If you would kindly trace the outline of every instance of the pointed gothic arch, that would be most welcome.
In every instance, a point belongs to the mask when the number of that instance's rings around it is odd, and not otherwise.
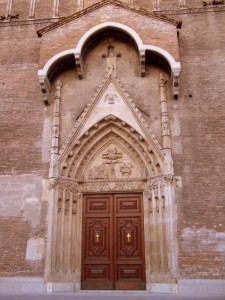
[[[73,129],[61,148],[58,155],[59,113],[62,83],[58,82],[56,84],[54,111],[51,161],[49,174],[50,184],[49,217],[48,238],[45,275],[45,281],[75,283],[76,289],[80,289],[81,285],[82,221],[82,209],[83,195],[90,193],[94,194],[111,193],[142,193],[144,212],[144,226],[145,262],[147,289],[151,289],[151,283],[175,283],[177,276],[176,212],[175,197],[175,181],[171,151],[169,121],[165,85],[168,79],[161,73],[159,77],[160,103],[162,122],[162,133],[163,149],[160,145],[145,119],[116,75],[112,66],[107,72],[106,78],[102,81],[93,97],[88,103],[82,113],[76,121]]]
[[[85,166],[85,162],[95,155],[95,148],[99,149],[112,138],[117,144],[119,140],[124,149],[128,148],[127,152],[132,152],[133,157],[137,160],[144,171],[145,175],[151,177],[163,175],[163,154],[157,144],[152,140],[149,134],[148,141],[138,132],[131,126],[124,121],[112,115],[109,115],[96,123],[83,134],[79,139],[74,139],[72,135],[69,140],[73,142],[67,144],[69,145],[65,147],[59,158],[59,175],[65,177],[76,179],[76,176],[82,176]],[[75,135],[76,131],[72,134]],[[83,180],[80,177],[79,180]]]
[[[61,153],[58,161],[59,169],[59,176],[54,181],[51,187],[53,200],[51,237],[49,241],[49,255],[47,259],[45,276],[47,281],[68,282],[75,282],[78,290],[80,288],[81,278],[81,263],[82,201],[84,193],[92,193],[139,192],[143,193],[145,245],[147,278],[147,288],[150,289],[151,282],[158,280],[158,275],[163,273],[166,279],[172,282],[176,277],[176,247],[174,226],[171,214],[174,210],[174,205],[171,201],[173,186],[164,175],[164,158],[163,153],[156,143],[153,143],[150,134],[145,138],[131,126],[122,120],[112,115],[110,115],[100,120],[86,131],[76,137],[76,129],[70,136]]]

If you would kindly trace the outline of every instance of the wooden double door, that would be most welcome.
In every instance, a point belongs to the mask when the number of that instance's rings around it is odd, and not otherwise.
[[[144,244],[143,211],[142,204],[142,194],[92,194],[90,195],[84,195],[83,207],[82,266],[82,282],[81,289],[106,290],[146,290],[145,275]]]

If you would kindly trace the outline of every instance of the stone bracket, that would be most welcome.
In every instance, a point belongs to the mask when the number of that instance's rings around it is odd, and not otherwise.
[[[140,52],[140,66],[141,76],[144,77],[145,77],[146,71],[146,63],[145,65],[146,57],[145,50],[141,51]]]
[[[84,65],[83,60],[81,54],[75,54],[75,63],[77,70],[78,74],[78,78],[81,79],[85,78],[84,77]]]
[[[172,79],[173,91],[174,99],[178,99],[179,91],[179,80],[180,72],[180,68],[176,68],[178,69],[172,69]]]
[[[51,89],[52,88],[47,76],[45,75],[47,74],[41,74],[41,71],[43,70],[39,70],[38,75],[40,86],[41,91],[42,93],[42,97],[45,104],[49,104],[49,101]]]

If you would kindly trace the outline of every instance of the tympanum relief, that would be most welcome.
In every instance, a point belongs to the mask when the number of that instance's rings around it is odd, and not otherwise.
[[[85,180],[117,180],[123,178],[140,178],[140,173],[137,166],[132,161],[130,157],[116,146],[113,144],[99,154],[95,160],[90,166],[87,171],[85,175]]]

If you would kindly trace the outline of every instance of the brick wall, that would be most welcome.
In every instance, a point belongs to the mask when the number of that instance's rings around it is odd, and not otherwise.
[[[193,14],[191,10],[184,13],[174,12],[167,16],[182,19],[183,23],[179,39],[181,66],[180,95],[178,100],[172,100],[170,88],[168,89],[172,136],[173,154],[176,175],[182,177],[181,197],[177,199],[178,212],[179,269],[181,278],[225,278],[224,251],[225,214],[224,197],[225,157],[223,152],[225,141],[224,134],[225,124],[224,101],[225,87],[224,80],[225,68],[224,55],[225,51],[224,34],[224,10],[215,8],[207,10],[199,9]],[[15,185],[14,176],[29,176],[24,179],[28,185],[32,184],[40,190],[41,178],[47,178],[50,146],[52,106],[46,108],[42,102],[37,75],[41,44],[45,50],[42,54],[42,64],[65,47],[63,37],[65,30],[71,30],[67,37],[80,38],[87,28],[85,19],[80,21],[76,34],[72,33],[73,26],[67,25],[57,31],[58,45],[54,44],[56,37],[54,32],[46,34],[42,39],[37,38],[36,30],[44,27],[46,23],[36,24],[32,21],[17,24],[15,20],[7,24],[1,21],[0,26],[0,84],[1,88],[0,109],[0,173],[11,185],[10,189]],[[19,187],[11,198],[4,188],[4,202],[9,196],[11,203],[11,213],[3,214],[2,210],[4,206],[2,190],[0,203],[1,211],[1,241],[0,276],[25,276],[30,275],[41,276],[44,266],[43,260],[31,261],[26,260],[27,240],[42,238],[46,235],[46,224],[47,202],[41,203],[41,193],[32,193],[25,197],[18,208],[17,214],[12,216],[16,203],[24,197],[23,187]],[[93,94],[96,87],[104,75],[104,62],[100,55],[107,47],[103,41],[87,56],[85,64],[85,80],[77,81],[75,71],[68,71],[59,76],[64,84],[62,94],[65,100],[62,104],[62,129],[61,143],[70,131],[75,120]],[[158,67],[152,66],[147,67],[147,77],[143,79],[138,76],[138,54],[129,46],[117,41],[116,45],[122,54],[118,70],[118,74],[132,98],[144,110],[151,116],[146,118],[152,125],[154,133],[160,139],[159,108],[154,96],[158,93],[157,88],[151,88],[156,84],[159,72]],[[24,204],[31,198],[35,198],[39,204],[40,214],[37,224],[32,225],[32,220],[27,217],[28,212],[24,213]],[[139,25],[143,40],[147,39],[144,32],[146,18],[141,16],[134,20],[124,20],[125,16],[117,16],[115,11],[114,20],[127,23],[139,32]],[[26,19],[28,15],[25,11],[29,5],[24,1],[24,9],[15,2],[13,13],[19,12],[21,18]],[[46,0],[46,6],[43,17],[53,14],[50,2]],[[71,13],[69,0],[65,5],[65,15]],[[162,47],[173,48],[163,36]],[[41,15],[41,2],[37,2],[37,17]],[[5,1],[0,1],[0,16],[6,5]],[[66,46],[75,47],[72,39]],[[38,176],[38,180],[33,183],[34,176]],[[93,14],[89,17],[95,19],[97,15]],[[158,40],[161,35],[154,37]]]
[[[0,201],[0,221],[1,225],[0,236],[0,242],[1,246],[0,253],[0,276],[42,276],[44,265],[44,260],[40,260],[26,261],[26,255],[27,243],[29,239],[45,238],[46,230],[46,208],[41,210],[41,178],[45,171],[44,165],[48,164],[47,159],[43,161],[42,137],[45,108],[42,101],[37,75],[39,55],[40,43],[36,36],[36,29],[34,25],[12,27],[7,25],[0,28],[1,43],[0,48],[0,84],[1,88],[0,111],[0,145],[1,149],[0,158],[0,188],[1,192]],[[37,222],[32,225],[32,218],[38,217]],[[41,230],[39,226],[44,226]]]
[[[177,35],[176,24],[172,24],[165,21],[152,18],[148,16],[144,16],[136,12],[131,11],[112,5],[107,5],[84,15],[82,18],[74,19],[73,21],[66,24],[44,34],[41,40],[42,48],[41,46],[40,61],[40,67],[41,69],[51,57],[67,49],[75,48],[82,36],[93,27],[101,23],[109,21],[112,18],[114,22],[123,23],[137,32],[142,40],[144,44],[149,44],[163,48],[173,55],[176,60],[179,60],[179,51],[177,43]]]
[[[225,141],[224,133],[225,126],[224,97],[225,91],[224,78],[225,68],[224,53],[225,49],[224,36],[224,11],[204,13],[200,10],[199,13],[182,14],[183,27],[180,31],[179,42],[182,68],[178,106],[182,135],[182,142],[183,154],[174,156],[176,173],[182,176],[183,185],[182,190],[182,201],[178,203],[179,211],[178,217],[179,225],[180,272],[183,278],[224,278],[225,274],[224,257],[224,234],[225,230],[224,217],[225,210],[224,199],[225,188],[223,182],[225,175],[225,159],[223,152]]]
[[[22,173],[40,171],[42,167],[41,152],[41,144],[37,142],[42,140],[42,136],[44,111],[37,77],[40,41],[35,37],[35,26],[26,26],[26,33],[24,36],[25,27],[2,27],[0,33],[2,41],[0,47],[1,55],[0,59],[1,85],[1,107],[0,111],[1,125],[0,131],[1,139],[1,161],[2,161],[0,173],[3,174],[10,171]]]
[[[90,6],[100,1],[101,0],[85,0],[81,1],[75,0],[66,0],[68,1],[59,0],[59,17],[64,17],[70,15]],[[54,1],[36,0],[35,11],[34,19],[48,19],[53,17],[54,13]],[[17,18],[12,18],[11,21],[25,20],[29,19],[30,1],[26,0],[13,0],[12,12],[11,15],[13,16],[18,15]],[[180,9],[179,0],[159,0],[159,6],[160,10],[175,10]],[[133,6],[138,8],[141,7],[148,10],[154,10],[154,0],[133,0]],[[186,6],[190,8],[203,7],[203,0],[185,0]],[[0,16],[3,17],[6,15],[7,5],[7,0],[0,0]],[[128,0],[121,0],[121,3],[128,4],[132,2]]]

